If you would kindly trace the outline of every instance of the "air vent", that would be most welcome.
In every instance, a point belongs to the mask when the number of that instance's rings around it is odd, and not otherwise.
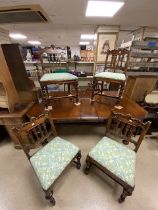
[[[4,7],[0,7],[0,24],[4,24],[27,23],[44,23],[50,21],[48,17],[39,5],[24,5],[20,6]]]

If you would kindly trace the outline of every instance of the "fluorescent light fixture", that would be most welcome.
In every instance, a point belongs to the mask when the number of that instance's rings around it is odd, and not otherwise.
[[[113,17],[117,12],[124,4],[124,2],[118,1],[93,1],[89,0],[87,5],[86,16],[97,17]]]
[[[78,44],[83,45],[89,45],[91,43],[89,42],[81,42]]]
[[[81,39],[84,40],[94,40],[95,36],[94,34],[81,34]]]
[[[20,40],[26,39],[28,37],[24,35],[19,33],[11,33],[9,34],[10,38]]]
[[[41,45],[41,42],[37,41],[28,41],[29,44],[36,45]]]

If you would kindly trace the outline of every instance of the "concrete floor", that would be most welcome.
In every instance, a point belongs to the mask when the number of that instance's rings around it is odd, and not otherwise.
[[[152,139],[151,136],[147,136],[143,142],[138,153],[137,166],[136,187],[132,197],[128,197],[124,203],[118,204],[117,200],[122,191],[121,187],[106,176],[97,170],[93,169],[91,173],[87,176],[82,172],[85,166],[85,157],[88,152],[100,139],[104,134],[104,126],[100,125],[58,125],[57,127],[58,135],[67,139],[81,148],[82,154],[82,165],[81,170],[78,170],[72,165],[58,180],[54,188],[54,196],[56,200],[56,206],[52,207],[45,199],[37,179],[26,157],[22,150],[15,150],[11,141],[7,140],[0,143],[0,210],[47,210],[51,209],[58,210],[62,209],[63,210],[158,210],[158,205],[157,197],[158,191],[158,139]]]

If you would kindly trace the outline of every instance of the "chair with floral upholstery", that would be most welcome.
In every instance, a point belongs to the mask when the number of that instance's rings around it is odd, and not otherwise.
[[[32,166],[42,188],[46,195],[45,198],[49,200],[55,206],[55,200],[53,196],[53,192],[52,188],[54,184],[58,178],[68,166],[72,163],[76,164],[77,169],[80,169],[81,165],[80,163],[81,153],[78,147],[71,143],[57,136],[53,122],[48,115],[42,115],[37,118],[35,118],[30,122],[26,123],[19,129],[15,128],[14,130],[15,134],[19,140],[20,144]],[[40,146],[43,146],[31,155],[30,148],[36,148]],[[56,137],[51,137],[54,135]]]
[[[54,45],[50,46],[40,50],[39,55],[42,68],[42,77],[39,73],[39,71],[37,72],[39,81],[41,87],[42,99],[42,100],[47,108],[50,103],[51,106],[53,101],[65,98],[69,98],[72,99],[75,105],[80,105],[79,101],[78,86],[78,77],[70,73],[67,64],[67,62],[63,62],[56,58],[57,52],[57,50]],[[63,89],[58,87],[62,86],[63,85],[65,90],[61,90]],[[56,89],[57,86],[59,90],[58,92]],[[44,61],[47,57],[48,61]],[[54,61],[54,55],[56,59]],[[53,90],[53,87],[55,87],[55,90]],[[64,65],[66,67],[61,67]],[[50,65],[47,64],[50,63]],[[50,66],[49,68],[47,67]]]
[[[47,107],[50,101],[53,101],[59,99],[65,98],[69,98],[73,99],[75,105],[80,105],[79,101],[78,88],[78,77],[69,73],[68,73],[64,72],[66,73],[47,73],[42,76],[40,80],[40,83],[42,91],[42,98]],[[52,95],[52,91],[49,91],[48,88],[49,85],[63,85],[64,83],[64,94],[58,96]],[[66,84],[68,87],[68,94],[65,94],[65,88]],[[71,90],[73,87],[74,91],[74,95]]]
[[[116,50],[108,50],[106,54],[105,64],[104,69],[104,71],[100,73],[96,73],[93,78],[92,92],[91,99],[92,103],[94,100],[94,96],[97,95],[109,97],[117,98],[118,100],[119,101],[123,95],[124,88],[126,80],[126,72],[128,67],[129,55],[129,51],[125,49],[118,49]],[[112,86],[117,86],[117,91],[110,91]]]
[[[93,147],[87,156],[86,161],[86,166],[85,173],[88,174],[91,167],[95,166],[123,187],[123,192],[119,198],[119,202],[123,202],[127,196],[131,196],[135,186],[136,164],[136,154],[143,139],[147,131],[150,126],[150,122],[143,123],[143,122],[137,119],[133,118],[129,115],[118,114],[113,112],[108,121],[106,129],[106,136],[101,139],[97,144],[97,145]],[[124,146],[130,144],[128,143],[133,143],[128,147]],[[134,145],[134,150],[130,146]],[[123,144],[120,144],[122,140]]]

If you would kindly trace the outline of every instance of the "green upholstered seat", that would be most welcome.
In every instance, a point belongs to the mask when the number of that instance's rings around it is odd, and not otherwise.
[[[77,77],[76,76],[69,73],[46,73],[48,74],[44,74],[41,78],[40,80],[41,82],[48,81],[63,81],[72,80],[76,80],[79,78]]]
[[[79,148],[71,143],[59,137],[56,137],[53,139],[30,158],[30,161],[42,186],[43,189],[46,190],[51,186],[58,177],[63,171],[68,164],[69,164],[79,151]]]
[[[55,73],[68,73],[69,69],[66,69],[62,68],[64,69],[56,69],[52,72]]]
[[[125,81],[126,79],[126,77],[124,73],[120,73],[108,72],[100,72],[102,73],[98,73],[94,76],[97,78],[97,77],[102,78],[104,78],[116,80]]]
[[[134,187],[135,183],[135,171],[136,157],[136,153],[132,150],[119,143],[118,143],[110,138],[106,137],[103,137],[93,149],[89,152],[89,156],[94,160],[114,174],[129,185],[133,187]]]

